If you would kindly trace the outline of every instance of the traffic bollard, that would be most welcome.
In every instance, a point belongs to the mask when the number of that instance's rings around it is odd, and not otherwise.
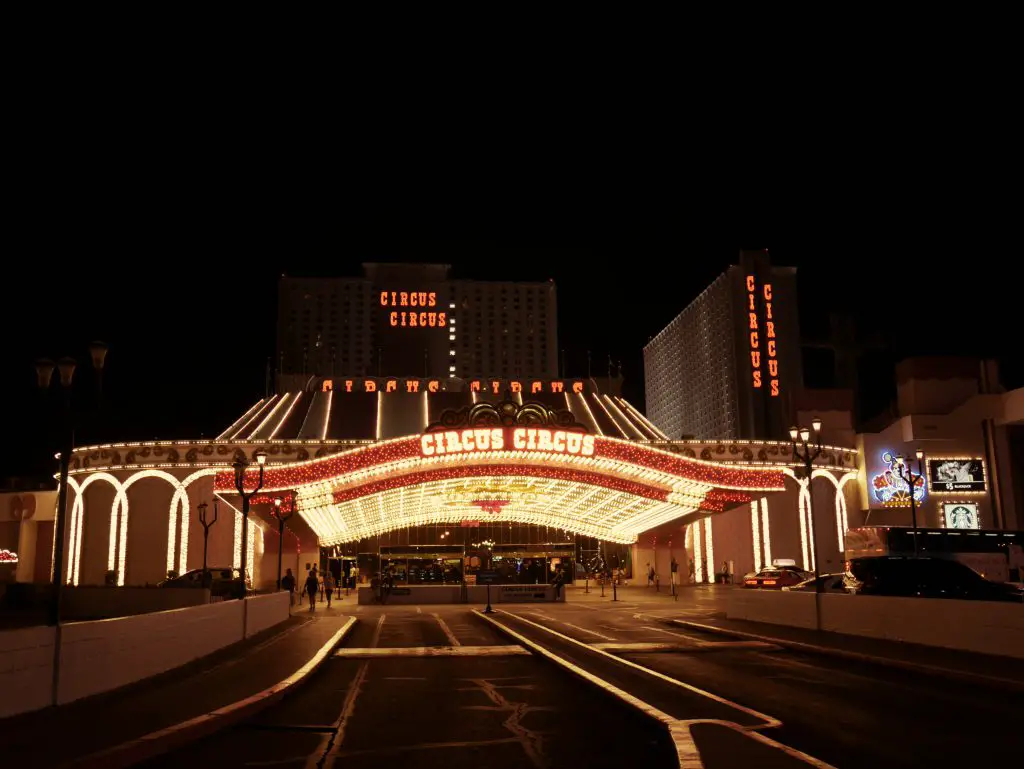
[[[612,584],[613,590],[613,601],[617,601],[617,586],[615,581],[613,580]]]

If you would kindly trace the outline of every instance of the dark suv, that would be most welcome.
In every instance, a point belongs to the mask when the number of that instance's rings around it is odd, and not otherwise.
[[[1012,584],[991,582],[964,564],[950,559],[926,557],[879,556],[853,559],[843,579],[849,592],[870,595],[967,599],[978,600],[1024,602],[1024,590]]]

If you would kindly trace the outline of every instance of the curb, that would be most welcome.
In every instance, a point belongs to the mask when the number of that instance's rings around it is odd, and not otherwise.
[[[770,643],[797,651],[851,660],[914,672],[932,674],[972,684],[983,684],[1012,691],[1024,692],[1024,681],[1001,678],[936,666],[812,644],[694,622],[688,620],[653,618],[660,622],[672,624],[727,636]]]
[[[311,659],[289,677],[260,692],[202,715],[86,756],[63,765],[63,769],[123,769],[181,747],[233,725],[280,701],[292,687],[300,683],[329,658],[331,652],[349,633],[358,620],[351,616],[346,623],[324,644]]]

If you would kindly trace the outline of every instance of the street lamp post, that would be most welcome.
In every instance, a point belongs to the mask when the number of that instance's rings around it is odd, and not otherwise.
[[[822,454],[821,431],[822,421],[815,417],[812,421],[814,440],[811,444],[811,431],[804,427],[791,427],[789,431],[791,440],[794,459],[803,462],[809,500],[809,517],[815,587],[816,628],[821,631],[820,606],[820,598],[822,587],[820,578],[817,542],[818,530],[814,513],[814,504],[812,480],[813,462]]]
[[[896,455],[896,468],[901,479],[908,484],[912,517],[914,556],[919,556],[916,511],[916,507],[914,495],[916,482],[924,478],[922,464],[925,452],[919,448],[915,453],[918,463],[918,471],[917,476],[913,473],[905,457],[901,455]]]
[[[281,497],[274,498],[274,515],[278,519],[279,527],[279,539],[277,575],[277,590],[281,591],[282,554],[284,525],[286,521],[290,518],[294,511],[290,509],[286,512],[282,509],[283,501]]]
[[[250,498],[262,488],[264,480],[264,472],[267,455],[265,451],[257,451],[255,457],[259,466],[259,476],[256,488],[252,491],[247,493],[244,489],[246,471],[250,464],[244,456],[239,456],[233,464],[235,475],[235,485],[242,501],[242,535],[240,561],[240,569],[242,586],[240,598],[245,598],[247,588],[246,575],[248,536],[248,521]]]
[[[217,522],[219,510],[219,500],[215,497],[214,504],[214,512],[212,520],[208,520],[206,513],[209,504],[205,501],[198,505],[199,520],[204,529],[203,580],[203,587],[210,587],[210,581],[207,563],[207,557],[209,528]]]
[[[54,523],[54,556],[51,576],[52,594],[48,619],[50,625],[59,625],[63,587],[65,583],[64,570],[65,540],[67,520],[66,510],[69,467],[74,444],[75,424],[71,396],[71,389],[77,361],[69,357],[63,357],[56,363],[62,388],[61,435],[58,500]],[[101,382],[108,346],[101,342],[93,342],[90,346],[90,355],[96,375],[97,395],[101,392]],[[36,362],[37,382],[41,390],[46,391],[50,387],[55,365],[50,359],[40,359]]]

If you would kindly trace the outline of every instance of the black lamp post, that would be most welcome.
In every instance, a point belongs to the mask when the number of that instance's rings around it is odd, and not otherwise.
[[[803,462],[809,500],[809,516],[815,586],[816,628],[821,630],[820,611],[820,595],[822,591],[819,569],[819,563],[817,543],[818,529],[814,513],[814,503],[812,481],[813,462],[822,454],[821,431],[822,421],[815,417],[812,421],[814,440],[811,444],[811,431],[805,427],[791,427],[789,431],[795,460]]]
[[[900,478],[908,484],[912,517],[914,556],[919,556],[915,498],[914,494],[916,481],[924,478],[922,467],[924,453],[923,449],[916,449],[916,456],[918,463],[918,471],[916,475],[912,472],[906,459],[903,455],[896,455],[896,468]]]
[[[244,456],[239,456],[233,464],[235,475],[235,485],[242,501],[242,535],[240,561],[240,569],[242,585],[240,598],[245,598],[247,587],[246,574],[248,535],[248,521],[250,498],[262,488],[264,480],[264,471],[267,454],[263,451],[257,451],[255,457],[259,466],[259,476],[256,488],[252,491],[247,493],[244,489],[246,471],[250,464]]]
[[[206,513],[208,505],[205,501],[198,505],[199,520],[204,529],[203,580],[203,587],[210,587],[210,581],[207,563],[207,556],[209,528],[217,522],[219,510],[219,500],[215,497],[214,504],[214,512],[212,520],[208,520]]]
[[[294,511],[293,505],[286,511],[282,509],[283,501],[281,497],[274,498],[274,510],[273,515],[278,519],[279,527],[279,539],[277,577],[277,590],[281,591],[283,534],[285,522],[291,517]]]
[[[59,621],[63,587],[65,583],[64,572],[65,538],[67,519],[66,512],[69,466],[74,443],[75,423],[71,395],[71,389],[77,361],[69,357],[63,357],[56,363],[62,388],[60,470],[58,501],[54,524],[54,557],[52,565],[51,580],[53,589],[48,620],[49,624],[58,625]],[[90,346],[90,355],[96,374],[97,398],[101,392],[101,382],[108,346],[101,342],[93,342]],[[52,360],[40,359],[36,362],[37,382],[41,390],[46,391],[50,386],[55,366]]]

